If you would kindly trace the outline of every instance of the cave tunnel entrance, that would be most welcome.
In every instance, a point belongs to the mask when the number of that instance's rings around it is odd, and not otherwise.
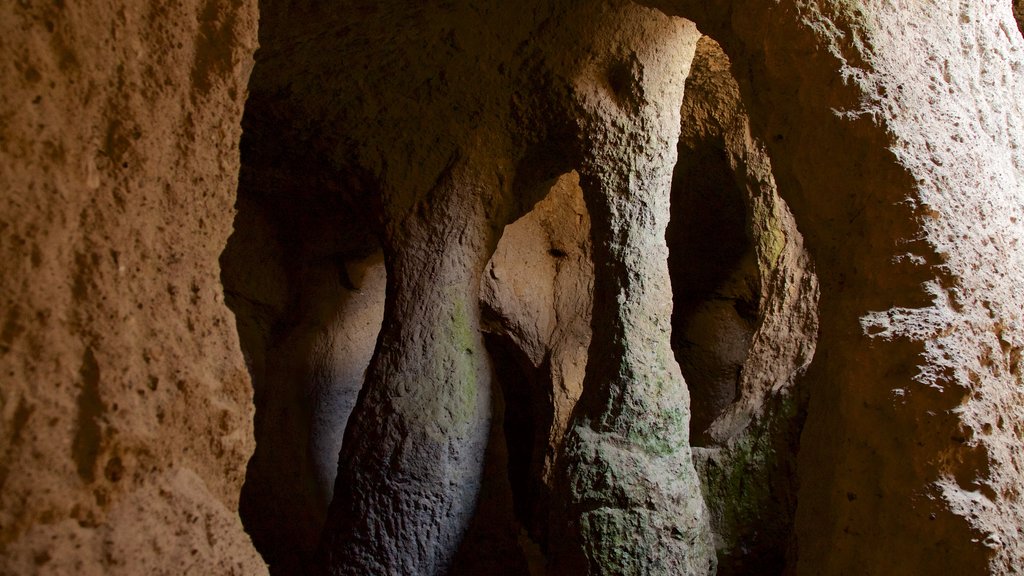
[[[708,428],[738,398],[741,372],[749,354],[757,318],[760,293],[760,277],[748,220],[745,191],[739,188],[722,142],[697,142],[681,139],[671,198],[672,217],[666,235],[669,248],[669,268],[673,286],[672,345],[690,393],[691,411],[690,427],[691,445],[708,446]]]
[[[803,376],[814,354],[817,338],[818,282],[793,216],[779,194],[765,148],[752,133],[727,56],[713,40],[704,36],[698,43],[681,108],[681,130],[671,198],[671,220],[666,233],[673,293],[672,344],[691,396],[691,446],[716,537],[720,574],[781,574],[785,569],[793,528],[797,489],[796,464],[810,383]]]
[[[356,186],[308,151],[306,143],[290,140],[286,122],[275,116],[260,98],[250,98],[243,118],[242,157],[234,231],[220,260],[226,303],[235,314],[240,342],[254,388],[256,448],[249,462],[238,508],[245,528],[275,576],[309,573],[332,496],[344,430],[362,384],[382,324],[386,278],[383,256]]]

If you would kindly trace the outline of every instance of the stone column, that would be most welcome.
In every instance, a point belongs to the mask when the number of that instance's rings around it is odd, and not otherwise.
[[[457,157],[444,172],[424,195],[385,193],[385,248],[388,287],[383,327],[359,402],[350,418],[343,445],[335,491],[322,544],[327,574],[441,574],[446,571],[474,511],[489,429],[491,368],[479,328],[479,279],[496,243],[502,215],[493,213],[488,199],[497,198],[506,181],[493,159]],[[491,152],[488,146],[479,145],[475,151]]]
[[[593,330],[583,394],[565,439],[562,455],[567,537],[554,540],[559,573],[620,574],[712,574],[716,563],[707,517],[689,446],[689,397],[670,345],[672,293],[668,271],[665,232],[670,217],[669,200],[679,129],[679,110],[685,77],[698,35],[691,24],[650,14],[629,13],[633,31],[647,42],[615,28],[608,40],[634,41],[638,49],[625,57],[614,49],[598,55],[576,84],[584,143],[581,184],[592,219],[593,256],[595,264]]]

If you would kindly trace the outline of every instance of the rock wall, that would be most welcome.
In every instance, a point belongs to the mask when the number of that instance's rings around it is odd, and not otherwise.
[[[504,399],[504,437],[509,453],[509,474],[517,518],[536,542],[547,544],[549,512],[555,504],[556,461],[571,415],[582,392],[591,332],[591,309],[593,297],[593,271],[589,230],[590,221],[576,172],[558,177],[547,196],[522,218],[507,226],[487,269],[481,296],[489,351],[496,364],[496,374]]]
[[[621,3],[597,3],[584,9],[538,2],[528,6],[483,8],[460,4],[398,12],[377,8],[329,11],[299,2],[268,2],[253,84],[253,100],[284,121],[277,125],[340,175],[341,190],[374,204],[389,277],[383,327],[361,396],[349,421],[322,546],[324,568],[331,573],[394,571],[437,574],[449,565],[475,508],[490,423],[491,370],[480,332],[479,281],[505,223],[522,213],[547,191],[540,184],[579,165],[588,204],[605,202],[631,185],[627,140],[648,147],[649,165],[635,173],[668,189],[683,77],[697,32],[654,12]],[[666,474],[665,487],[686,496],[687,516],[708,543],[696,479],[685,442],[673,443],[660,462],[685,474],[680,481]],[[629,265],[664,288],[667,277],[654,259]],[[652,227],[641,237],[657,246],[664,222],[639,214],[629,217]],[[684,392],[673,361],[661,367],[671,387],[671,404]],[[651,434],[685,435],[685,401],[676,419]],[[617,156],[619,184],[609,189],[598,175]],[[633,50],[645,30],[665,39],[665,46]],[[621,541],[637,559],[650,544],[630,536]],[[602,226],[631,228],[604,208]],[[636,498],[617,504],[626,515],[643,512]],[[590,474],[591,464],[580,462],[573,473]],[[607,257],[610,266],[617,267],[626,253]],[[609,228],[598,237],[624,242]],[[647,343],[636,343],[635,353],[647,354]],[[632,427],[632,414],[615,426]],[[359,81],[350,83],[351,70],[359,70]],[[664,510],[664,519],[677,517],[673,510]]]
[[[213,0],[146,7],[18,2],[0,18],[4,89],[0,97],[0,178],[10,199],[0,210],[0,354],[0,571],[15,573],[261,573],[265,567],[238,524],[236,509],[275,573],[474,573],[473,542],[498,542],[509,572],[632,574],[780,571],[804,574],[1014,573],[1023,555],[1020,450],[1022,320],[1021,85],[1024,44],[1006,0],[925,3],[678,0],[492,3],[264,0],[238,169],[239,122],[254,48],[255,5]],[[499,242],[503,230],[549,193],[552,179],[575,171],[589,224],[589,247],[576,235],[556,247],[554,228],[529,234],[530,269],[541,289],[523,298]],[[714,212],[723,234],[716,268],[700,258],[697,212]],[[221,260],[229,317],[216,263],[229,235],[237,173],[241,175],[235,234]],[[476,537],[488,514],[506,524],[489,539]],[[593,302],[567,295],[586,293],[587,260],[593,263]],[[578,271],[563,275],[566,258],[586,252]],[[821,281],[816,314],[808,254]],[[241,505],[236,496],[251,453]],[[673,216],[684,226],[665,238]],[[384,263],[363,260],[380,248]]]
[[[174,4],[103,2],[9,3],[0,16],[0,184],[5,198],[0,209],[0,323],[0,574],[258,574],[266,572],[235,513],[246,461],[253,448],[251,392],[232,319],[224,303],[217,260],[230,232],[238,166],[239,121],[255,44],[256,12],[254,2],[188,0]]]
[[[814,383],[801,445],[794,570],[800,574],[861,572],[895,574],[930,572],[1011,574],[1020,559],[1020,477],[1010,447],[1019,441],[1009,423],[1019,419],[1020,264],[1013,247],[1022,236],[1019,137],[1022,45],[1008,3],[984,2],[920,4],[846,3],[733,3],[728,13],[704,4],[663,2],[663,8],[693,18],[704,31],[719,40],[732,61],[755,131],[766,141],[780,188],[804,234],[821,282],[820,339],[810,374]]]

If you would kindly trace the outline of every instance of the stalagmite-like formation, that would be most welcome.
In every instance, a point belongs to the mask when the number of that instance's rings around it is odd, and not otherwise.
[[[0,11],[0,263],[0,574],[410,574],[1013,574],[1024,568],[1024,473],[1020,469],[1024,332],[1024,158],[1021,151],[1024,51],[1017,1],[736,0],[442,1],[191,0],[150,6],[125,0],[22,2]]]
[[[559,466],[566,471],[559,495],[565,499],[566,512],[559,520],[555,564],[561,571],[599,574],[634,574],[713,573],[715,564],[710,530],[688,444],[688,394],[670,348],[671,288],[668,275],[665,231],[669,218],[669,196],[675,156],[672,144],[678,139],[678,105],[698,35],[693,27],[657,14],[629,14],[636,22],[634,29],[613,29],[622,44],[636,46],[641,38],[657,39],[644,49],[624,55],[615,50],[594,50],[575,81],[585,148],[580,168],[581,185],[591,216],[595,268],[593,325],[602,327],[593,333],[583,393],[563,445]],[[616,13],[597,13],[596,18],[620,18]]]

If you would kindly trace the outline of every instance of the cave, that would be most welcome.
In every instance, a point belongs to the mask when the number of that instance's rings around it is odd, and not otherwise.
[[[22,0],[0,13],[0,184],[0,262],[0,574],[472,575],[667,575],[1014,574],[1024,570],[1024,432],[1024,107],[1024,3],[1008,0],[911,3],[860,1],[527,0],[517,3],[288,0],[185,0],[163,3]]]

